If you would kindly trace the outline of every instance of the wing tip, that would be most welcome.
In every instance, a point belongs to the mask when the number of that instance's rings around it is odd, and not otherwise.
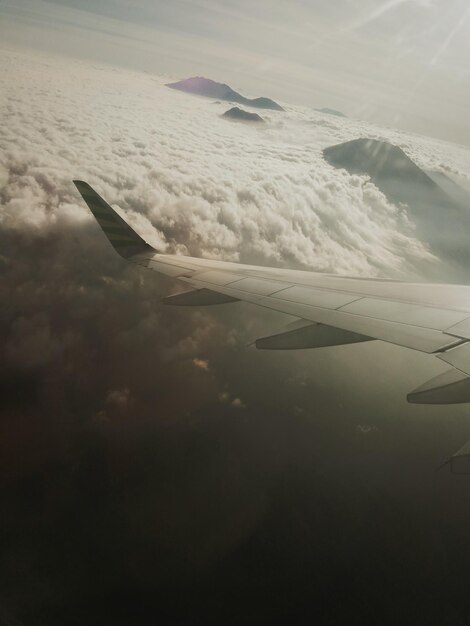
[[[80,191],[81,186],[82,187],[91,188],[91,186],[85,181],[77,179],[73,179],[72,181],[76,188]]]
[[[145,254],[153,254],[158,252],[149,244],[120,216],[116,212],[85,180],[73,179],[72,181],[114,249],[125,259],[130,259],[134,257],[141,257]]]

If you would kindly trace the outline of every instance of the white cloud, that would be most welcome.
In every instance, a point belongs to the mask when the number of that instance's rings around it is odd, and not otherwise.
[[[237,408],[246,408],[246,406],[241,399],[237,397],[232,400],[231,405]]]
[[[241,409],[245,409],[246,405],[241,398],[237,397],[233,397],[228,391],[223,391],[218,393],[218,399],[221,404],[227,404],[233,407]]]
[[[194,366],[197,368],[207,372],[210,369],[208,360],[206,360],[195,357],[192,361]]]

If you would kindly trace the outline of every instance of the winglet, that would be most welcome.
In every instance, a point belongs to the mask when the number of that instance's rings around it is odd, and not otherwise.
[[[103,231],[113,247],[123,258],[127,259],[145,253],[154,253],[157,251],[141,238],[105,201],[88,183],[78,180],[74,180],[73,182]]]

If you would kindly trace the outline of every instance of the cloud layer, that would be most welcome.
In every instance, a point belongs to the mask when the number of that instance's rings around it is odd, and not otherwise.
[[[46,227],[57,220],[89,220],[69,181],[75,177],[86,179],[127,213],[135,226],[159,248],[247,262],[275,263],[339,273],[394,275],[412,275],[423,271],[423,264],[434,262],[431,256],[415,237],[404,212],[391,204],[365,178],[339,173],[323,161],[321,148],[360,135],[377,134],[377,130],[356,122],[339,120],[291,107],[287,115],[271,112],[267,129],[255,129],[228,123],[219,117],[225,106],[166,90],[158,78],[101,67],[86,68],[78,63],[65,65],[45,59],[36,61],[34,68],[26,57],[4,54],[4,88],[8,94],[2,132],[3,228]],[[429,148],[429,142],[400,138],[416,154]],[[437,144],[426,159],[431,163],[441,147]]]

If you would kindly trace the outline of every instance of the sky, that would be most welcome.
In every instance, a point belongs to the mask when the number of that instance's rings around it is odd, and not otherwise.
[[[288,353],[255,351],[253,341],[283,327],[292,318],[241,303],[191,310],[162,306],[161,298],[185,288],[169,279],[127,264],[113,251],[71,183],[74,178],[88,180],[155,248],[170,253],[327,272],[426,281],[466,282],[470,266],[467,256],[447,257],[416,224],[412,206],[396,203],[366,176],[334,168],[322,157],[323,148],[364,136],[397,144],[420,167],[467,191],[470,187],[470,157],[459,116],[467,22],[457,28],[458,3],[373,3],[249,3],[55,4],[1,4],[0,43],[0,419],[0,623],[15,626],[195,624],[283,623],[352,624],[467,624],[469,616],[469,477],[452,475],[440,465],[470,438],[468,407],[407,405],[405,394],[446,369],[438,359],[380,342]],[[167,89],[166,81],[205,73],[251,96],[276,97],[287,111],[260,111],[264,125],[241,125],[220,117],[229,105]],[[383,103],[386,93],[404,94],[412,82],[417,86],[406,117],[395,123]],[[448,213],[446,237],[466,240],[463,226]],[[388,83],[375,65],[385,46],[389,58]],[[340,107],[349,117],[341,118],[313,110],[318,106]],[[311,71],[316,82],[304,80],[316,54],[326,65]],[[417,70],[427,65],[441,88]],[[439,99],[423,114],[431,89]],[[405,40],[401,66],[393,50]]]
[[[14,3],[7,0],[0,6],[2,42],[25,45],[181,78],[191,75],[205,75],[247,92],[260,93],[289,102],[317,107],[329,106],[359,118],[461,143],[470,144],[467,104],[470,99],[470,11],[466,0],[391,0],[380,2],[368,0],[310,1],[264,0],[255,3],[244,1],[139,0],[135,2],[120,0],[61,0],[54,2],[23,0]]]

